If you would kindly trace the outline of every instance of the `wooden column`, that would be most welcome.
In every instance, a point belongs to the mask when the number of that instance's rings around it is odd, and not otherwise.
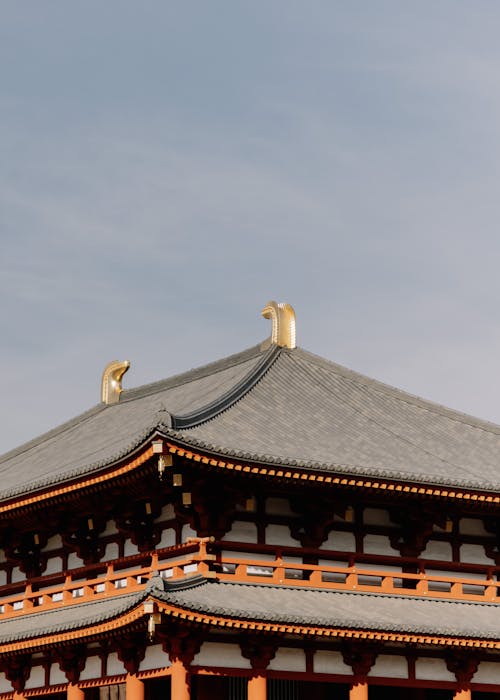
[[[171,700],[190,700],[190,680],[188,671],[183,661],[179,657],[178,659],[173,660],[171,666]]]
[[[258,673],[249,678],[248,683],[248,700],[267,700],[267,684],[266,677],[263,675]]]
[[[83,690],[77,684],[69,683],[67,687],[67,700],[84,700],[85,695]]]
[[[126,700],[144,700],[144,682],[138,678],[135,674],[128,673],[126,679]],[[68,698],[68,700],[84,700],[79,698]]]
[[[454,697],[453,695],[454,700],[471,700],[472,695],[471,694],[471,690],[469,689],[460,689],[455,692]]]
[[[365,680],[364,682],[359,682],[352,685],[349,692],[349,700],[368,700],[368,684]]]

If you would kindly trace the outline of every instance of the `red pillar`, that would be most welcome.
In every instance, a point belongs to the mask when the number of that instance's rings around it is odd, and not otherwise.
[[[144,700],[144,682],[138,679],[137,675],[128,673],[126,679],[126,700]],[[83,700],[83,698],[79,699],[80,698],[68,699],[69,700]]]
[[[266,677],[259,673],[249,678],[248,683],[248,700],[267,700],[267,686]]]
[[[368,700],[368,684],[365,680],[364,682],[357,682],[351,686],[349,696],[349,700]]]
[[[190,700],[190,678],[186,667],[180,658],[172,661],[171,668],[171,700]]]

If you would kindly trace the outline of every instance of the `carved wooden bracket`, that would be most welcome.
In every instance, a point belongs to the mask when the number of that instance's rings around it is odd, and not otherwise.
[[[105,546],[103,542],[99,539],[99,535],[103,532],[106,526],[106,517],[93,516],[93,517],[72,518],[63,525],[62,530],[62,539],[64,546],[72,551],[76,552],[77,556],[82,559],[85,565],[89,565],[100,561],[104,553]]]
[[[72,684],[77,684],[86,662],[86,647],[83,645],[76,645],[57,649],[54,654],[54,658],[58,663],[60,668],[65,674],[68,681]]]
[[[478,668],[480,659],[477,654],[460,651],[452,651],[446,655],[446,664],[449,671],[454,674],[461,689],[469,685]]]
[[[161,507],[158,502],[148,501],[142,501],[132,504],[128,504],[120,511],[120,515],[115,518],[116,525],[118,530],[135,544],[141,552],[153,550],[159,542],[161,538],[161,533],[160,528],[153,522],[161,514]]]
[[[424,550],[433,532],[433,528],[435,524],[444,526],[445,516],[419,506],[402,505],[400,509],[394,509],[390,511],[391,520],[400,526],[399,531],[390,537],[391,546],[400,552],[401,556],[408,557],[418,557]]]
[[[31,655],[21,655],[14,657],[6,658],[0,660],[0,670],[3,671],[7,679],[11,684],[15,692],[22,693],[31,671]]]
[[[376,660],[377,652],[373,647],[367,646],[353,642],[346,642],[342,648],[342,652],[344,663],[352,668],[353,673],[356,678],[360,680],[365,679]]]
[[[334,515],[344,516],[346,510],[345,505],[341,505],[318,497],[315,500],[295,498],[291,500],[291,507],[293,511],[299,514],[299,518],[290,525],[291,534],[293,538],[298,540],[303,547],[318,548],[326,541],[334,521]]]
[[[133,675],[138,672],[141,661],[144,659],[147,645],[146,635],[145,632],[134,632],[116,640],[116,646],[118,658],[123,664],[127,672]]]
[[[177,623],[169,622],[156,628],[157,637],[161,642],[163,650],[168,654],[171,662],[179,660],[187,667],[199,652],[202,644],[203,638],[199,631]]]
[[[8,562],[18,567],[25,574],[27,578],[34,578],[40,576],[45,569],[47,561],[47,557],[40,552],[47,543],[48,538],[46,533],[42,532],[16,532],[12,531],[5,535],[4,546],[5,555]]]
[[[279,645],[277,640],[263,636],[255,635],[243,635],[240,640],[240,644],[242,656],[250,661],[253,670],[265,670],[275,655]]]
[[[191,496],[191,507],[187,510],[180,503],[176,504],[176,511],[188,519],[191,528],[197,532],[198,536],[203,537],[212,536],[219,540],[231,529],[235,515],[237,503],[243,500],[243,496],[226,484],[212,477],[211,479],[199,479],[190,484]]]

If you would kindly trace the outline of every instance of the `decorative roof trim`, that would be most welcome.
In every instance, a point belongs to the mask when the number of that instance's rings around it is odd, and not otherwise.
[[[172,428],[177,429],[185,429],[193,427],[210,420],[223,411],[225,411],[238,401],[256,385],[276,360],[280,352],[280,348],[274,344],[263,356],[259,361],[244,378],[235,385],[228,391],[207,405],[190,413],[182,415],[171,415]]]
[[[269,301],[262,310],[262,316],[267,319],[271,319],[272,325],[271,341],[275,346],[293,349],[296,347],[296,321],[295,312],[292,306],[287,303],[278,303],[275,301]]]
[[[107,364],[103,372],[101,384],[101,401],[108,405],[118,403],[122,392],[122,377],[127,372],[130,367],[130,361],[122,361],[114,360]]]

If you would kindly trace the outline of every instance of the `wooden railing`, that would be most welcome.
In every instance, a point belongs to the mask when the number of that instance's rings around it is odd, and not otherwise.
[[[354,591],[455,600],[500,603],[500,571],[495,567],[469,572],[429,573],[423,562],[418,562],[419,572],[405,572],[393,565],[389,567],[363,562],[357,563],[337,561],[341,553],[328,553],[327,563],[307,564],[298,561],[293,548],[252,545],[252,552],[242,551],[242,545],[237,543],[215,543],[206,538],[194,538],[181,545],[162,549],[149,553],[67,572],[64,576],[54,574],[31,581],[19,590],[20,583],[4,588],[5,595],[0,589],[0,620],[11,617],[131,593],[143,590],[152,576],[158,575],[167,580],[177,580],[196,574],[226,582],[254,583],[342,591]]]

